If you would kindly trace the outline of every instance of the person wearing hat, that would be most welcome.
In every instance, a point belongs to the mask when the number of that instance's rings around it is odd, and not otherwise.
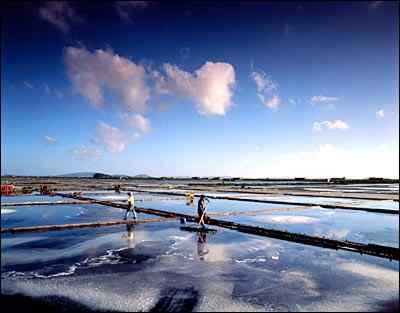
[[[134,198],[132,192],[129,192],[128,195],[128,207],[126,211],[124,220],[128,220],[127,219],[129,212],[132,212],[133,216],[133,219],[136,220],[136,213],[134,207]]]

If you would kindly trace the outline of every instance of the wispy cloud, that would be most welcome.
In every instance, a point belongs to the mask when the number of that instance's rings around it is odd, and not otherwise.
[[[331,104],[340,100],[340,98],[336,97],[326,96],[318,95],[320,96],[315,96],[311,97],[310,101],[313,105],[320,104]]]
[[[383,119],[385,115],[384,111],[383,109],[379,109],[376,113],[376,118],[381,119]]]
[[[296,105],[301,103],[301,100],[299,99],[289,98],[288,101],[290,103],[293,105]]]
[[[104,103],[102,88],[106,87],[115,92],[119,97],[126,110],[142,112],[146,110],[147,104],[149,97],[149,88],[146,83],[146,77],[145,68],[141,65],[136,64],[128,59],[115,54],[111,51],[97,50],[92,53],[84,48],[68,47],[65,52],[65,60],[68,70],[68,74],[76,92],[87,98],[92,104],[98,107],[102,106]]]
[[[319,122],[317,121],[313,123],[313,130],[316,131],[321,131],[325,128],[326,129],[334,130],[333,129],[345,130],[349,128],[349,125],[345,122],[341,120],[334,120],[332,121],[325,121]]]
[[[369,7],[374,9],[379,7],[383,5],[385,1],[371,1],[368,3]]]
[[[274,109],[278,108],[281,104],[281,100],[277,93],[277,87],[278,87],[277,83],[273,81],[268,77],[264,71],[260,70],[256,71],[256,70],[251,73],[250,77],[254,80],[257,90],[257,94],[259,98],[264,105],[269,108]]]
[[[62,31],[62,32],[67,33],[70,31],[70,24],[83,21],[82,17],[79,17],[74,9],[69,2],[65,1],[48,1],[50,2],[45,2],[43,6],[39,8],[39,16],[53,25]]]
[[[46,93],[46,94],[50,95],[54,95],[55,96],[59,99],[62,99],[64,96],[64,94],[58,90],[56,89],[52,89],[48,86],[49,85],[45,83],[44,85],[43,83],[43,87]]]
[[[269,108],[274,109],[278,108],[281,104],[281,100],[279,96],[275,94],[270,97],[268,95],[267,98],[264,94],[260,94],[259,92],[258,96],[264,105]]]
[[[85,146],[81,146],[83,147],[76,148],[71,150],[72,154],[76,159],[81,160],[89,159],[92,160],[97,160],[101,158],[101,154],[100,151],[94,148],[89,148]]]
[[[45,141],[49,144],[54,144],[58,141],[56,139],[50,136],[46,136],[48,135],[44,136]]]
[[[173,65],[166,63],[163,66],[164,75],[156,70],[151,73],[156,83],[156,91],[161,94],[167,94],[177,96],[192,101],[196,106],[200,115],[225,115],[228,110],[233,104],[232,99],[233,91],[233,87],[235,83],[235,71],[233,66],[228,63],[216,62],[207,62],[193,73],[186,72]]]
[[[294,27],[287,23],[285,23],[284,30],[284,35],[287,36],[288,36],[293,33],[294,29]]]
[[[34,88],[33,84],[29,83],[31,82],[25,81],[23,83],[25,87],[30,88],[28,89],[33,89]]]
[[[117,13],[120,17],[123,20],[128,23],[133,23],[132,15],[134,11],[139,9],[143,9],[149,6],[149,2],[147,1],[118,1],[114,3],[114,7]]]

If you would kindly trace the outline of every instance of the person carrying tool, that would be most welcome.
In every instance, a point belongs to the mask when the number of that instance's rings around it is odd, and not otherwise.
[[[128,195],[128,207],[126,211],[124,220],[128,220],[127,219],[129,212],[132,212],[133,216],[133,219],[136,220],[136,214],[134,206],[134,200],[135,202],[132,192],[129,192]]]
[[[198,202],[198,211],[199,225],[201,225],[204,229],[205,227],[205,220],[206,222],[208,218],[206,212],[207,210],[206,205],[206,201],[209,202],[210,202],[208,198],[207,198],[203,195],[201,195]]]

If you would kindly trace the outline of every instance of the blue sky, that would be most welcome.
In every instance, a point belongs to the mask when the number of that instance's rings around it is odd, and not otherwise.
[[[2,27],[1,174],[48,175],[82,171],[95,171],[132,175],[144,173],[157,176],[183,175],[192,176],[304,177],[366,177],[373,176],[398,177],[399,167],[399,106],[398,3],[390,1],[313,3],[290,2],[278,3],[160,3],[143,1],[84,5],[62,2],[14,5],[5,8]]]

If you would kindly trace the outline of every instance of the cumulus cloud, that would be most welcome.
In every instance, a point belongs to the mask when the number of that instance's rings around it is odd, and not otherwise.
[[[78,148],[72,149],[72,154],[74,157],[75,158],[80,160],[87,159],[92,159],[97,160],[101,158],[101,154],[100,151],[94,148],[89,148],[85,146],[83,146]]]
[[[259,98],[264,105],[269,108],[274,109],[278,108],[281,104],[281,100],[277,93],[277,84],[268,77],[264,71],[261,70],[257,71],[253,71],[250,76],[254,81],[256,85],[257,90],[257,94]]]
[[[23,82],[23,83],[25,87],[30,88],[28,89],[33,89],[34,87],[30,82],[26,81]]]
[[[126,113],[122,115],[122,118],[129,127],[136,129],[141,133],[144,134],[148,133],[151,129],[150,122],[150,120],[144,116],[140,114],[135,114],[131,115]]]
[[[65,60],[67,67],[69,77],[76,92],[85,97],[94,105],[98,108],[104,104],[102,88],[106,87],[116,93],[127,110],[134,111],[143,112],[146,108],[149,97],[149,89],[146,83],[146,75],[144,67],[133,62],[110,51],[97,50],[92,53],[84,48],[68,47],[65,52]]]
[[[82,18],[78,16],[72,6],[66,1],[48,1],[50,2],[45,2],[43,6],[39,8],[39,16],[53,25],[65,33],[69,32],[71,23],[80,22],[82,21]]]
[[[321,131],[324,129],[322,128],[333,130],[331,129],[336,129],[345,130],[349,128],[349,126],[345,121],[339,120],[335,120],[331,121],[325,121],[319,122],[317,121],[313,123],[313,130],[316,131]]]
[[[119,128],[115,127],[103,122],[99,122],[97,125],[95,142],[105,147],[108,151],[113,153],[122,152],[125,148],[128,142],[126,137]]]
[[[376,112],[376,116],[379,120],[380,119],[384,118],[385,114],[384,115],[384,110],[382,109],[381,109]]]
[[[166,63],[163,66],[164,75],[158,71],[153,71],[153,78],[156,84],[156,89],[157,93],[174,95],[192,101],[196,106],[199,114],[206,115],[225,115],[228,110],[233,104],[231,99],[233,94],[233,88],[235,81],[235,73],[234,68],[230,63],[215,62],[207,62],[193,73],[186,72],[173,65]]]
[[[117,1],[114,3],[114,7],[117,13],[120,17],[120,18],[126,22],[130,23],[134,22],[133,21],[131,16],[134,11],[134,10],[141,9],[148,7],[149,3],[148,1]]]
[[[333,102],[335,102],[341,100],[337,97],[331,97],[325,96],[319,95],[321,96],[312,96],[310,100],[313,105],[318,104],[329,104]]]
[[[54,144],[58,141],[54,138],[52,137],[46,135],[45,137],[44,135],[44,138],[48,144]]]

